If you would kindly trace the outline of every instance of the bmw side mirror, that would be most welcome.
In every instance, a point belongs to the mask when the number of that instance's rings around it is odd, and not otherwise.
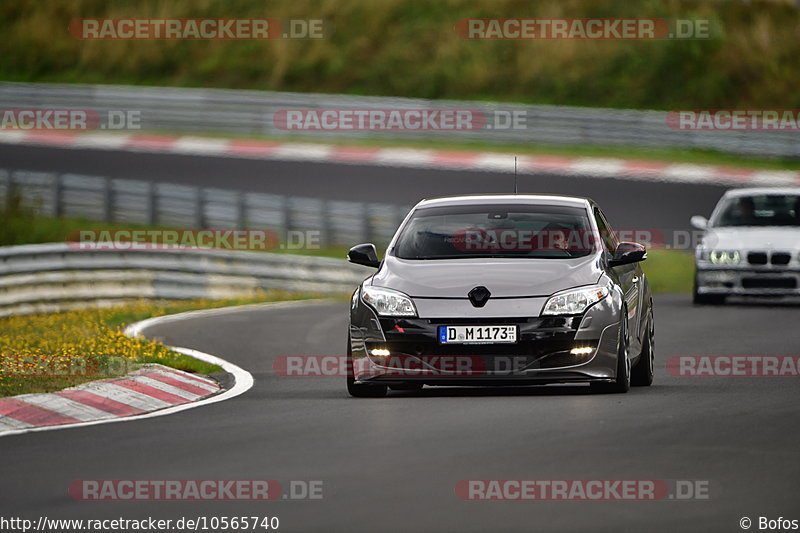
[[[368,243],[358,245],[350,249],[348,253],[348,258],[349,262],[370,267],[378,268],[380,264],[374,244]]]
[[[690,223],[695,229],[703,230],[707,229],[708,225],[708,220],[702,216],[696,215],[691,217]]]
[[[617,247],[612,257],[609,261],[609,266],[612,267],[640,262],[647,258],[646,248],[642,244],[631,242],[621,242]]]

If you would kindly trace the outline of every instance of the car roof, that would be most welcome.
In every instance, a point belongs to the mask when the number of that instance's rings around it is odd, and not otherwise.
[[[418,208],[467,205],[506,204],[515,204],[548,205],[586,208],[593,202],[589,199],[570,196],[539,194],[476,194],[474,195],[465,195],[441,197],[421,200],[416,206]]]
[[[731,189],[725,192],[724,197],[737,197],[763,195],[800,195],[800,187],[761,187],[759,188],[745,188]]]

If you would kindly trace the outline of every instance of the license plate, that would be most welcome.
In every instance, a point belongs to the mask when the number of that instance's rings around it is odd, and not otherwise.
[[[517,325],[470,325],[468,326],[439,326],[439,341],[443,344],[477,344],[500,343],[517,343]]]

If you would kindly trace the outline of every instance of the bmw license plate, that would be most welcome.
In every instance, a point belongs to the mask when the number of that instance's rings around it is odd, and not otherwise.
[[[439,341],[443,344],[477,344],[500,343],[517,343],[517,325],[469,325],[467,326],[439,326]]]

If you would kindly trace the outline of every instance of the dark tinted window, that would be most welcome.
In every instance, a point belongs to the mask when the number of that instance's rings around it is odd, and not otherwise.
[[[585,256],[598,248],[591,232],[586,210],[581,208],[522,204],[518,205],[479,205],[423,208],[416,210],[400,235],[393,251],[395,256],[405,259],[438,259],[496,257],[546,258],[569,258]]]
[[[720,212],[712,222],[712,226],[800,226],[800,195],[756,195],[729,198]]]
[[[594,213],[596,222],[605,251],[613,252],[617,247],[618,242],[611,228],[606,221],[604,216],[599,209],[595,208]]]

